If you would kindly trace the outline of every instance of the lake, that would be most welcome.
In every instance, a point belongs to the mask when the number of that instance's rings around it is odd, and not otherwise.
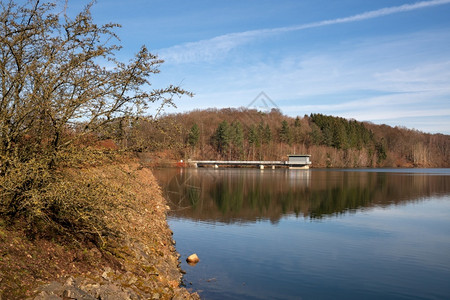
[[[177,250],[181,255],[184,283],[188,289],[198,292],[203,299],[450,299],[450,169],[384,169],[348,170],[318,169],[304,170],[212,169],[200,168],[196,169],[166,169],[154,171],[172,208],[168,221],[174,235]],[[201,261],[194,266],[187,265],[185,258],[195,252]]]

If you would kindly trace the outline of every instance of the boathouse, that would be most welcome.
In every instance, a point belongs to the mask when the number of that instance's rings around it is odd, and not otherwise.
[[[288,159],[287,163],[289,166],[289,168],[309,168],[309,165],[311,165],[311,163],[310,159],[311,155],[306,155],[294,154],[292,155],[288,155]]]

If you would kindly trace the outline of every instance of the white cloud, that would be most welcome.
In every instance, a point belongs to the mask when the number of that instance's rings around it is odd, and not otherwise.
[[[188,63],[203,61],[210,61],[216,59],[216,57],[221,56],[227,53],[232,49],[242,44],[246,43],[251,39],[258,35],[258,32],[244,32],[240,33],[234,33],[218,36],[210,39],[187,43],[156,51],[159,55],[162,58],[171,64]]]
[[[191,42],[163,49],[157,51],[163,59],[172,64],[186,63],[190,63],[202,61],[211,61],[223,56],[231,50],[235,48],[250,42],[255,39],[279,33],[305,30],[312,28],[327,26],[345,23],[357,22],[380,17],[404,12],[422,9],[440,5],[449,4],[450,0],[434,0],[430,1],[423,1],[412,4],[405,4],[400,6],[388,7],[376,10],[366,12],[347,17],[333,19],[310,23],[301,25],[285,27],[247,31],[227,34],[218,36],[212,38],[194,42]]]
[[[388,89],[399,91],[423,90],[431,90],[436,91],[440,90],[445,93],[450,93],[450,60],[433,63],[421,64],[415,65],[409,68],[402,69],[398,68],[382,72],[378,72],[374,74],[374,78]]]
[[[261,91],[266,92],[285,114],[300,115],[316,112],[356,119],[362,121],[371,121],[397,125],[403,125],[425,131],[450,133],[450,107],[450,32],[446,29],[380,37],[365,37],[361,40],[347,40],[343,43],[329,44],[324,47],[317,47],[307,52],[298,49],[280,50],[277,56],[270,56],[266,53],[262,54],[262,59],[253,57],[254,53],[251,48],[242,59],[246,62],[227,60],[225,64],[220,58],[226,59],[228,54],[235,49],[259,38],[279,33],[343,23],[355,22],[378,17],[450,3],[450,0],[421,1],[420,2],[376,10],[344,18],[340,18],[296,26],[228,34],[201,41],[176,46],[160,51],[162,57],[167,59],[169,68],[184,79],[184,86],[196,93],[196,97],[187,103],[180,103],[179,108],[184,111],[194,108],[223,107],[239,107],[248,105]],[[414,123],[413,119],[422,120]]]
[[[383,38],[369,38],[359,43],[352,43],[348,47],[335,49],[318,49],[313,53],[307,55],[291,53],[276,60],[258,62],[254,64],[225,66],[213,74],[192,74],[190,80],[196,88],[197,95],[192,103],[196,108],[219,107],[238,107],[248,105],[259,92],[263,91],[288,115],[302,115],[312,113],[322,113],[356,119],[362,121],[373,121],[397,125],[403,124],[394,120],[421,118],[424,123],[414,125],[412,121],[403,125],[430,132],[450,132],[450,122],[440,122],[440,128],[432,127],[433,118],[450,116],[450,57],[446,48],[441,46],[438,52],[430,53],[440,41],[450,39],[450,32],[421,32],[413,34]],[[420,46],[422,51],[415,52]]]
[[[248,90],[264,90],[280,100],[286,100],[305,99],[318,96],[334,95],[358,91],[372,91],[376,93],[407,93],[429,91],[438,92],[444,94],[449,93],[450,71],[450,57],[446,54],[442,57],[432,57],[438,61],[427,59],[428,53],[424,51],[423,57],[416,57],[414,51],[423,40],[422,36],[429,33],[424,33],[395,37],[394,41],[375,39],[359,44],[353,44],[348,48],[336,50],[332,49],[317,49],[314,54],[304,55],[293,53],[287,54],[278,60],[259,62],[249,65],[239,65],[223,66],[217,73],[205,75],[201,73],[198,84],[202,91],[213,90],[217,94]],[[435,40],[448,39],[450,34],[445,33],[441,35],[435,34]],[[390,61],[385,59],[385,53],[395,53]]]
[[[293,116],[314,113],[320,113],[343,117],[349,119],[355,119],[361,121],[370,121],[380,125],[382,123],[394,126],[403,126],[429,132],[450,134],[450,104],[447,105],[450,94],[450,88],[446,92],[438,91],[428,91],[412,93],[396,93],[374,97],[361,97],[352,101],[347,101],[331,104],[310,104],[288,105],[280,107],[284,113]],[[304,102],[312,103],[309,100]]]

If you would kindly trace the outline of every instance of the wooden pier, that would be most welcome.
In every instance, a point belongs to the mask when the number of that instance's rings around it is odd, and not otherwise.
[[[282,167],[292,169],[308,169],[311,164],[310,159],[310,155],[289,155],[287,161],[231,161],[209,160],[202,161],[190,160],[189,159],[188,164],[194,167],[211,167],[215,168],[224,167],[257,167],[261,169],[270,168],[274,169],[277,167]]]

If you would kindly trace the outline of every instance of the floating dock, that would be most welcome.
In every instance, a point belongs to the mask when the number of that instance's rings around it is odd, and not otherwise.
[[[309,169],[311,163],[310,159],[310,155],[288,155],[288,161],[232,161],[210,160],[199,161],[195,160],[189,160],[188,164],[194,167],[211,167],[215,168],[224,167],[257,167],[261,169],[270,168],[274,169],[277,167],[282,167],[292,169]]]

